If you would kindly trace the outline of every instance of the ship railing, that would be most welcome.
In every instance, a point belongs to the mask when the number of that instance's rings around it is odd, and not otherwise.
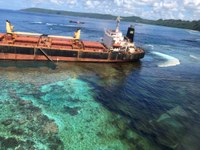
[[[108,29],[106,31],[105,29],[105,34],[106,34],[110,36],[116,35],[116,32],[112,30]]]

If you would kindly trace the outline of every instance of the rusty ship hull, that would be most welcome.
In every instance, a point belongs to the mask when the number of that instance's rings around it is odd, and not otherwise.
[[[109,51],[102,43],[98,42],[69,39],[65,39],[57,37],[49,37],[44,35],[38,36],[29,35],[7,34],[0,34],[0,60],[37,60],[45,61],[43,60],[54,61],[70,61],[93,62],[126,62],[137,61],[144,57],[144,51],[138,48],[135,53]]]

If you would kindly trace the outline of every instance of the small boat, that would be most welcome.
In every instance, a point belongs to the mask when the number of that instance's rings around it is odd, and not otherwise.
[[[119,16],[117,20],[117,25],[115,30],[106,30],[102,42],[98,42],[85,40],[80,39],[81,34],[81,30],[79,29],[75,32],[73,37],[66,36],[46,35],[37,33],[21,32],[13,32],[13,27],[7,19],[6,24],[6,33],[0,33],[0,60],[27,60],[34,61],[32,60],[42,61],[46,61],[44,60],[55,62],[63,61],[92,62],[133,62],[143,58],[145,54],[144,50],[135,46],[134,41],[134,27],[132,26],[128,27],[127,35],[124,37],[119,29],[120,20]]]
[[[70,20],[69,23],[81,24],[85,24],[85,23],[80,21],[76,21]]]

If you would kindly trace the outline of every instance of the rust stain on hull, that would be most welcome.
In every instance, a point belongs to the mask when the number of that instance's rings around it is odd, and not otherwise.
[[[106,62],[104,63],[109,62],[125,62],[136,61],[140,59],[128,60],[113,60],[105,59],[107,60],[100,59],[84,58],[78,58],[66,57],[62,57],[52,56],[51,59],[56,62],[63,61],[70,62],[74,62],[72,61],[76,62],[80,61],[81,62]],[[33,55],[17,54],[4,54],[0,53],[0,59],[3,60],[25,60],[32,61],[36,60],[41,61],[46,61],[48,60],[45,56],[41,55],[36,56],[38,57],[31,56]]]
[[[37,61],[44,60],[51,60],[56,62],[59,61],[70,61],[93,62],[129,62],[136,61],[144,57],[145,52],[141,49],[136,49],[135,53],[121,52],[110,52],[102,43],[98,42],[69,39],[65,39],[45,36],[22,35],[12,34],[0,34],[0,59],[5,60],[39,60]]]

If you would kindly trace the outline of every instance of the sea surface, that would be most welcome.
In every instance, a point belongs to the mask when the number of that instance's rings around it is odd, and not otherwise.
[[[141,61],[134,63],[128,63],[110,64],[102,63],[74,63],[70,62],[53,64],[49,62],[38,62],[0,61],[0,150],[8,150],[106,150],[200,150],[200,93],[200,32],[189,30],[127,22],[122,19],[120,28],[125,35],[128,27],[132,24],[135,26],[136,33],[135,38],[136,45],[145,49],[146,55]],[[15,11],[0,10],[0,32],[5,32],[5,20],[9,19],[14,26],[15,31],[24,31],[51,34],[72,36],[76,29],[81,28],[81,39],[97,41],[101,41],[102,36],[105,28],[116,28],[115,20],[111,20],[84,18],[57,15],[53,15]],[[69,20],[74,20],[85,22],[85,24],[77,24],[69,23]]]

